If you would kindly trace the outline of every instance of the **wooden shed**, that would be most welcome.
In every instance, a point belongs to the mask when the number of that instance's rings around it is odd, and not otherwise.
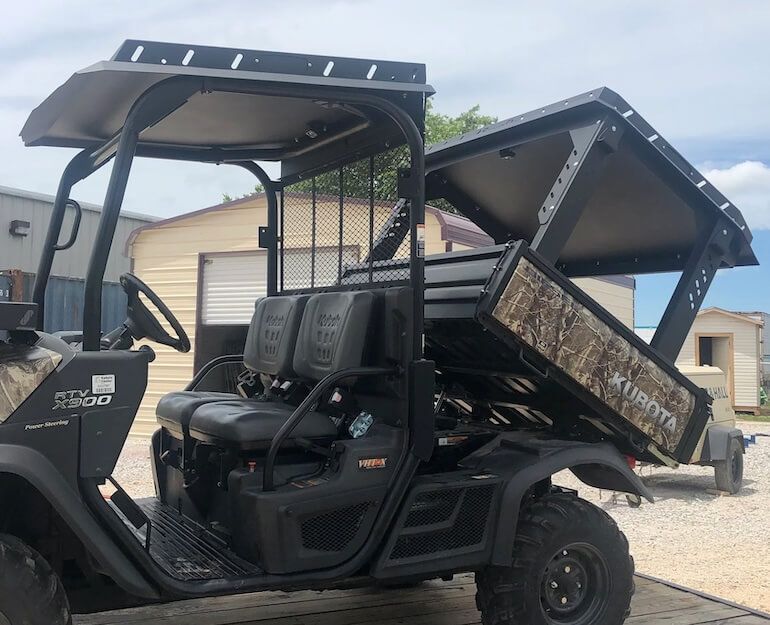
[[[127,243],[134,273],[149,284],[168,305],[188,332],[193,347],[189,354],[181,354],[161,345],[153,345],[158,357],[150,366],[150,381],[132,433],[149,436],[156,428],[155,407],[163,394],[184,388],[197,368],[220,353],[211,353],[210,345],[230,345],[233,353],[240,353],[256,299],[266,293],[266,254],[257,246],[258,228],[266,224],[267,201],[264,194],[257,194],[154,223],[135,230]],[[491,244],[492,240],[467,218],[426,206],[426,253],[430,254],[467,249]],[[579,285],[629,327],[633,327],[633,277],[619,276],[575,280]],[[369,202],[345,198],[343,262],[358,262],[368,255],[368,236]],[[328,220],[319,217],[316,245],[316,272],[336,270],[338,230],[338,198],[317,196],[317,211],[328,211]],[[310,262],[310,242],[299,240],[300,232],[292,232],[291,224],[302,216],[286,212],[285,258],[296,266]],[[384,223],[392,212],[392,203],[382,202],[374,206],[374,218],[378,224]],[[323,258],[325,244],[334,261],[326,263]],[[287,201],[286,210],[294,204]]]
[[[761,366],[763,317],[757,314],[734,312],[711,306],[699,312],[677,360],[677,365],[711,365],[721,368],[727,375],[727,385],[735,411],[758,413],[760,404]]]

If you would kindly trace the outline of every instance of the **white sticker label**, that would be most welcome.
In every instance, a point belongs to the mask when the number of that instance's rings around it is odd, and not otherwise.
[[[92,375],[92,392],[94,395],[103,394],[115,394],[115,375],[109,374],[104,375]]]
[[[416,234],[417,236],[417,256],[421,258],[425,256],[425,224],[417,224]]]

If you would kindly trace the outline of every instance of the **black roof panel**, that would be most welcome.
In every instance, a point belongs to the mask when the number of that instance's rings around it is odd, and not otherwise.
[[[467,199],[466,205],[457,207],[498,242],[514,239],[531,241],[539,226],[538,215],[574,146],[570,131],[607,118],[623,133],[618,148],[611,154],[576,227],[559,258],[559,266],[569,275],[587,275],[681,270],[701,231],[698,226],[705,219],[725,218],[726,227],[740,231],[736,265],[758,264],[750,246],[752,236],[740,212],[617,94],[606,88],[600,88],[465,134],[430,147],[425,154],[428,179],[447,181]]]
[[[375,133],[379,142],[402,137],[392,122],[382,114],[364,107],[344,106],[346,92],[366,92],[391,100],[410,113],[421,127],[424,95],[434,92],[425,82],[424,64],[283,53],[130,40],[125,42],[110,61],[99,62],[76,73],[34,110],[20,133],[25,144],[85,148],[100,146],[118,133],[132,105],[148,88],[168,79],[183,77],[200,83],[200,88],[181,107],[141,134],[140,146],[188,150],[197,154],[210,149],[217,153],[208,160],[221,160],[227,151],[253,152],[255,159],[283,160],[296,151],[298,145],[326,144],[335,137],[365,145]],[[308,95],[291,97],[252,93],[262,85],[286,85],[287,92],[302,87]],[[206,86],[226,84],[236,91],[240,84],[248,84],[251,93],[211,91]],[[334,94],[329,98],[313,97],[313,90]]]

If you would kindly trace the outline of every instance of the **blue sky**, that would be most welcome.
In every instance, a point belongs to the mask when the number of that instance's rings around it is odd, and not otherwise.
[[[261,49],[426,62],[429,80],[438,91],[434,102],[437,110],[454,115],[478,103],[483,112],[504,118],[604,85],[617,91],[742,210],[755,235],[757,256],[770,262],[770,83],[767,66],[767,37],[770,30],[770,3],[765,0],[680,0],[673,2],[598,0],[565,0],[541,3],[451,0],[227,0],[167,0],[163,2],[95,3],[90,0],[28,0],[22,3],[4,3],[0,58],[0,184],[51,194],[72,151],[49,148],[24,148],[17,135],[31,109],[76,70],[111,56],[123,39],[134,38]],[[124,208],[165,217],[217,203],[224,193],[245,193],[254,185],[250,175],[233,168],[139,160],[133,169]],[[765,267],[721,272],[705,303],[727,308],[770,310],[767,292],[770,270]],[[638,279],[637,319],[640,324],[655,324],[673,287],[672,277],[658,276]],[[109,171],[103,171],[75,188],[75,198],[101,204]]]
[[[770,230],[755,230],[753,247],[760,263],[758,267],[745,267],[719,270],[701,308],[712,306],[738,311],[770,311],[770,291],[768,287],[770,276]],[[679,276],[674,274],[658,274],[637,277],[637,288],[635,296],[635,322],[637,326],[655,326],[662,316],[669,299],[676,285]]]

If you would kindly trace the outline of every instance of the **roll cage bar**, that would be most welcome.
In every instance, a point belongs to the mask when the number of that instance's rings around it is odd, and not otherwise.
[[[410,202],[410,261],[409,282],[413,292],[414,331],[412,338],[413,359],[421,359],[423,352],[424,263],[418,233],[423,222],[425,185],[423,131],[424,98],[433,91],[424,82],[424,67],[412,64],[325,57],[302,57],[310,68],[324,60],[327,69],[336,65],[344,75],[334,79],[271,73],[269,70],[288,66],[296,71],[296,55],[197,47],[194,51],[203,75],[184,75],[182,55],[190,46],[127,41],[107,66],[131,73],[128,53],[135,48],[149,54],[161,74],[168,73],[167,56],[180,65],[142,92],[131,105],[119,131],[104,141],[65,139],[44,132],[50,128],[55,130],[58,119],[46,126],[52,116],[50,110],[58,104],[54,94],[33,114],[21,134],[29,145],[79,145],[85,147],[66,166],[56,194],[52,216],[36,278],[33,299],[39,309],[38,327],[42,330],[46,290],[72,187],[114,158],[100,220],[86,276],[83,324],[83,350],[99,351],[102,283],[131,167],[135,156],[234,165],[250,171],[265,188],[268,205],[267,226],[259,230],[260,245],[268,250],[268,296],[277,293],[278,207],[276,192],[287,183],[302,178],[309,171],[319,171],[343,163],[364,152],[374,153],[393,142],[393,133],[378,132],[376,121],[361,122],[353,131],[348,127],[311,145],[304,140],[286,148],[247,146],[229,147],[143,142],[140,136],[183,107],[194,94],[230,94],[301,99],[343,107],[354,107],[359,117],[362,108],[394,124],[409,152],[409,168],[399,172],[399,195]],[[230,59],[241,57],[272,62],[272,67],[251,68],[254,73],[244,80],[244,72],[224,69]],[[272,181],[256,160],[283,160],[281,181]],[[382,70],[393,81],[404,78],[407,67],[413,84],[371,82],[372,72]],[[370,131],[367,144],[349,137],[360,131]],[[344,153],[349,142],[357,149],[356,155]],[[399,87],[403,87],[403,104],[398,103]],[[369,75],[353,78],[369,66]],[[267,78],[256,74],[268,71]],[[147,70],[144,62],[138,70]]]

